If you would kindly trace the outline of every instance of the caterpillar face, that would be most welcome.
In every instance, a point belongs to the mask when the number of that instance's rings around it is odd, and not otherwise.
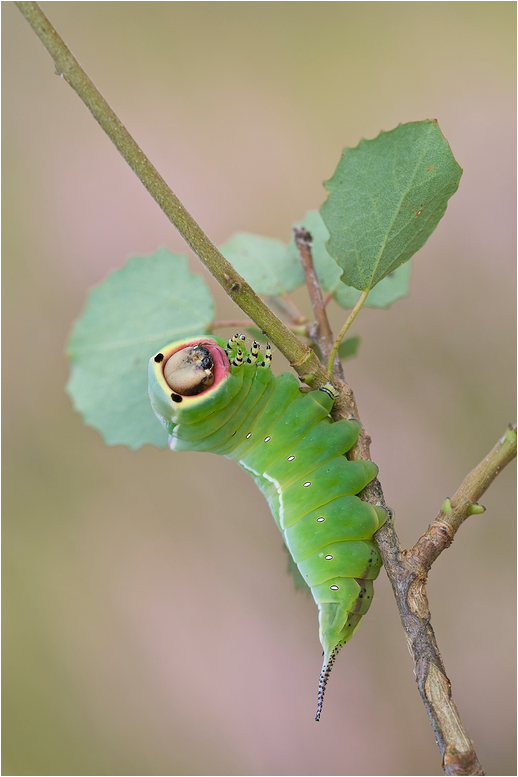
[[[197,395],[214,384],[214,362],[209,350],[204,346],[200,344],[196,346],[184,348],[170,356],[163,368],[164,379],[172,390],[177,394],[183,396],[190,396]]]
[[[267,344],[263,358],[257,341],[247,351],[244,335],[235,335],[227,343],[219,338],[201,338],[170,344],[152,359],[149,366],[149,392],[154,411],[170,434],[169,443],[171,450],[206,451],[224,455],[235,460],[250,473],[265,496],[289,552],[312,593],[319,610],[320,640],[325,652],[319,688],[317,716],[318,721],[329,672],[339,650],[351,637],[372,601],[372,581],[378,576],[381,561],[372,537],[386,519],[385,510],[362,501],[357,495],[377,474],[377,466],[368,460],[349,461],[344,454],[355,444],[361,426],[354,420],[331,421],[329,414],[338,393],[330,382],[319,390],[302,393],[297,378],[287,372],[275,378],[270,369],[271,349]]]
[[[196,410],[207,394],[214,393],[220,396],[228,391],[225,381],[230,376],[230,366],[224,347],[225,343],[217,338],[195,339],[172,343],[166,346],[150,360],[148,371],[150,400],[155,413],[170,435],[181,419],[186,420],[191,414],[194,420],[200,414]]]

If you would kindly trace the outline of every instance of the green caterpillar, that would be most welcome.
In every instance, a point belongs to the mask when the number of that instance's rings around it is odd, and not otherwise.
[[[356,496],[377,475],[378,467],[369,460],[348,461],[344,455],[354,444],[361,428],[356,420],[331,421],[329,414],[337,394],[331,383],[315,391],[302,392],[296,378],[287,372],[275,378],[270,369],[271,349],[267,344],[264,359],[255,341],[249,352],[244,348],[244,335],[236,335],[227,343],[219,338],[196,338],[169,344],[149,361],[149,392],[153,410],[169,434],[169,446],[173,451],[193,450],[217,453],[235,460],[250,473],[267,500],[287,548],[319,607],[320,640],[325,655],[319,682],[316,721],[320,717],[327,680],[339,650],[351,637],[372,602],[374,579],[378,576],[382,563],[372,537],[387,518],[385,508],[370,505]]]

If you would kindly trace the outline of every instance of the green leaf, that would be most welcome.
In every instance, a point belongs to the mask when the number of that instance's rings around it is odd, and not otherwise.
[[[363,140],[353,149],[346,148],[333,176],[325,185],[329,195],[320,212],[331,236],[326,248],[343,270],[342,282],[359,290],[370,289],[409,259],[422,247],[444,214],[448,200],[457,190],[462,172],[435,120],[400,125],[390,132],[383,132],[373,140]]]
[[[409,292],[409,284],[411,272],[411,262],[407,262],[386,276],[375,288],[370,291],[365,304],[366,307],[387,308],[396,301],[407,296]],[[358,290],[341,283],[333,295],[336,302],[342,307],[346,309],[352,309],[358,300],[359,294]]]
[[[252,287],[256,293],[268,296],[278,296],[291,291],[304,282],[303,270],[298,256],[294,256],[289,253],[285,244],[278,240],[263,237],[243,232],[235,235],[219,249],[222,254],[245,279]]]
[[[207,325],[214,320],[214,303],[209,290],[202,278],[190,272],[186,258],[162,248],[150,257],[131,257],[123,268],[114,272],[101,284],[90,291],[84,311],[76,322],[68,344],[68,352],[72,367],[67,389],[77,410],[83,415],[85,423],[99,430],[108,445],[123,444],[134,450],[147,443],[161,447],[167,446],[167,435],[152,411],[147,392],[147,364],[152,355],[169,342],[207,333]]]
[[[338,355],[340,360],[345,360],[352,357],[356,355],[359,347],[360,340],[361,339],[357,336],[346,339],[340,345],[338,349]]]
[[[307,213],[301,224],[309,231],[313,238],[312,253],[314,265],[320,285],[325,292],[332,293],[337,304],[346,309],[352,309],[358,300],[359,294],[357,289],[342,282],[341,278],[342,270],[335,260],[329,255],[326,246],[329,236],[328,230],[319,212],[315,211]],[[387,308],[397,300],[408,295],[411,270],[411,263],[406,263],[382,280],[369,295],[365,304],[366,307]],[[293,255],[299,254],[293,240],[288,249]]]

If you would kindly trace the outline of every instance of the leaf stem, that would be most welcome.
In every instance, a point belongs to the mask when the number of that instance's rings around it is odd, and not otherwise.
[[[363,306],[371,289],[366,290],[362,291],[355,305],[334,343],[327,365],[327,375],[331,378],[333,371],[334,362],[340,345],[345,335],[359,312]]]

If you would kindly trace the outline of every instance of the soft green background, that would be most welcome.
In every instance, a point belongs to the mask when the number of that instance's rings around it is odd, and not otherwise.
[[[410,659],[386,576],[381,573],[372,610],[334,667],[321,723],[313,723],[320,657],[315,606],[292,590],[281,542],[266,505],[245,473],[221,457],[104,447],[97,432],[83,426],[66,395],[65,341],[89,288],[129,256],[151,254],[160,244],[182,254],[182,241],[64,81],[55,76],[50,59],[13,3],[3,3],[4,609],[4,774],[440,775],[439,752],[415,686]],[[415,260],[410,296],[388,311],[364,310],[351,333],[362,335],[361,358],[347,364],[389,504],[395,508],[403,545],[413,544],[466,474],[486,453],[514,418],[515,198],[515,3],[505,2],[49,3],[42,6],[83,65],[182,200],[217,244],[243,229],[288,242],[290,224],[320,205],[342,149],[407,121],[436,118],[465,174],[439,228]],[[515,775],[515,544],[514,469],[511,465],[482,500],[488,512],[469,521],[430,573],[429,594],[433,621],[460,713],[488,774]],[[211,281],[221,318],[242,317]],[[338,309],[332,323],[338,328],[345,314]],[[302,291],[296,302],[309,310]]]

